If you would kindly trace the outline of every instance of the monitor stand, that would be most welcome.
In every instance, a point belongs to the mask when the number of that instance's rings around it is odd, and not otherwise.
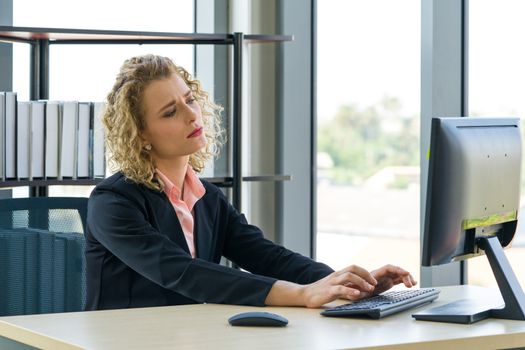
[[[477,245],[484,250],[488,259],[500,290],[504,302],[504,306],[500,308],[492,308],[487,303],[488,301],[465,299],[467,300],[459,300],[448,304],[425,310],[412,315],[415,319],[420,320],[457,323],[470,324],[489,317],[517,320],[525,320],[525,295],[505,255],[502,247],[497,237],[482,237],[478,238]]]

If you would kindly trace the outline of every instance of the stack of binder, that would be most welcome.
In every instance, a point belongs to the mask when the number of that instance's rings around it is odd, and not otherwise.
[[[105,178],[106,162],[104,142],[104,133],[101,121],[101,117],[104,107],[104,103],[68,101],[64,102],[52,101],[17,101],[17,96],[15,92],[0,92],[0,181],[16,180]]]

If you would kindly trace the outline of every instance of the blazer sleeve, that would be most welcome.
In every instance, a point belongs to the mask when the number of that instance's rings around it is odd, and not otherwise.
[[[224,255],[244,269],[256,274],[267,276],[300,284],[308,284],[317,281],[335,271],[323,263],[317,262],[307,257],[289,250],[265,238],[262,232],[258,227],[248,224],[244,215],[239,213],[224,197],[227,207],[227,232],[224,251]]]
[[[194,259],[183,249],[153,227],[147,219],[147,212],[143,204],[136,199],[118,192],[106,189],[95,189],[90,198],[88,210],[88,229],[91,235],[126,265],[144,277],[161,286],[198,302],[219,303],[262,306],[275,280],[274,278],[251,274],[200,259]]]

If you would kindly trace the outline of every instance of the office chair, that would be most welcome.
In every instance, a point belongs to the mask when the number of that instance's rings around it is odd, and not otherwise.
[[[0,316],[76,311],[83,310],[86,296],[84,242],[84,231],[87,213],[87,198],[42,197],[24,198],[0,199]]]

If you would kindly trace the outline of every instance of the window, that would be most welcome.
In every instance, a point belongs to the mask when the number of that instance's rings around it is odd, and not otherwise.
[[[318,1],[317,36],[317,91],[318,95],[317,164],[318,168],[317,197],[317,259],[337,269],[353,264],[373,269],[388,263],[399,265],[409,270],[418,278],[419,274],[420,191],[419,187],[420,63],[420,0],[390,1],[386,0],[352,1]]]
[[[150,0],[146,7],[142,0],[124,0],[108,1],[98,0],[82,1],[52,0],[48,1],[26,0],[13,1],[13,22],[14,26],[37,27],[143,31],[194,32],[194,0],[173,1],[167,0]],[[117,73],[124,60],[135,55],[150,53],[160,54],[173,58],[176,63],[193,72],[194,52],[193,45],[50,45],[50,99],[58,100],[103,101],[113,85]],[[13,44],[13,90],[17,92],[19,100],[29,100],[29,44]],[[50,196],[87,196],[93,188],[88,186],[50,186],[49,191]],[[27,196],[27,188],[15,188],[12,196]]]
[[[525,24],[521,19],[525,9],[525,2],[518,0],[478,0],[469,2],[469,79],[468,86],[469,116],[512,116],[524,118],[525,114],[525,104],[523,82],[525,78],[525,68],[523,64],[525,57],[525,49],[521,43],[525,36]],[[525,270],[518,268],[525,263],[525,229],[523,225],[524,211],[522,206],[519,215],[518,228],[511,249],[506,250],[506,254],[514,271],[523,286],[525,282]],[[469,260],[469,268],[468,273],[469,283],[486,286],[495,286],[496,284],[486,257],[482,256]],[[523,203],[525,184],[522,179],[521,201]],[[525,140],[523,129],[525,125],[522,118],[521,124],[523,141]],[[522,178],[524,173],[522,169]]]
[[[174,2],[167,0],[152,0],[146,7],[141,0],[124,1],[126,0],[110,1],[97,0],[81,2],[74,2],[63,0],[43,1],[29,0],[17,0],[13,5],[13,22],[15,26],[112,30],[187,32],[194,32],[193,1],[187,0]],[[120,66],[125,59],[135,55],[153,52],[171,57],[179,64],[193,72],[193,45],[51,45],[50,54],[50,99],[102,100],[111,87]],[[29,92],[29,52],[28,45],[16,44],[14,55],[14,90],[19,93],[19,98],[27,99]]]

